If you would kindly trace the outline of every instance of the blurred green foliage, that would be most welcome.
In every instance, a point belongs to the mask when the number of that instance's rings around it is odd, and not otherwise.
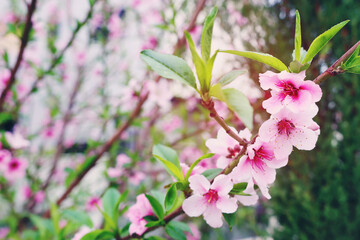
[[[278,239],[357,239],[360,235],[360,181],[360,101],[360,80],[359,75],[349,74],[341,74],[328,80],[321,85],[323,92],[323,97],[319,105],[320,110],[316,120],[321,127],[321,133],[316,148],[311,152],[299,151],[294,151],[290,157],[288,166],[278,171],[275,186],[271,189],[272,199],[267,206],[270,214],[276,216],[281,226],[275,230],[273,237]],[[306,50],[314,38],[332,26],[347,19],[352,21],[336,36],[331,40],[330,47],[322,51],[314,60],[311,68],[307,73],[307,79],[312,79],[320,73],[320,66],[324,70],[360,39],[360,2],[356,0],[337,1],[333,0],[318,0],[314,1],[296,0],[289,0],[276,2],[260,8],[249,4],[244,6],[242,12],[245,17],[262,16],[256,24],[260,24],[266,33],[264,38],[258,34],[257,39],[265,39],[264,49],[256,49],[250,42],[245,46],[250,50],[261,50],[279,58],[286,63],[290,63],[295,27],[295,9],[300,10],[302,25],[302,44]],[[259,67],[252,65],[252,76],[256,76]]]

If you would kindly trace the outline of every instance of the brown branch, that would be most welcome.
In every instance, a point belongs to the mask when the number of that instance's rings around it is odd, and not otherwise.
[[[360,44],[360,41],[359,41],[353,46],[343,55],[332,65],[324,72],[313,80],[316,84],[319,84],[329,78],[336,75],[345,72],[340,67],[343,62],[347,60]]]
[[[233,132],[221,116],[220,117],[214,107],[214,103],[212,99],[207,99],[209,100],[202,100],[202,105],[209,110],[210,114],[210,118],[211,117],[218,122],[221,127],[225,130],[227,134],[237,141],[238,141],[240,145],[245,146],[249,143],[244,139],[240,138],[235,132]]]
[[[11,88],[15,83],[16,79],[16,74],[19,68],[22,61],[24,52],[29,40],[30,33],[32,28],[32,17],[35,11],[36,7],[37,0],[32,0],[30,4],[31,5],[27,5],[28,9],[25,26],[21,39],[21,43],[20,48],[15,65],[14,66],[11,70],[11,73],[10,78],[5,88],[1,94],[0,99],[0,111],[2,110],[6,97],[8,93]]]
[[[78,23],[76,27],[72,33],[72,35],[69,40],[65,46],[62,50],[60,50],[58,54],[52,58],[50,66],[43,72],[40,74],[32,85],[29,92],[22,98],[18,101],[18,105],[19,105],[23,104],[30,95],[34,92],[37,87],[38,83],[49,73],[56,67],[63,56],[68,49],[73,43],[78,33],[87,22],[91,19],[93,11],[96,1],[100,1],[99,0],[95,0],[95,2],[90,8],[85,18],[82,22]]]
[[[143,105],[149,96],[149,92],[147,92],[141,97],[140,97],[138,102],[135,108],[128,119],[118,128],[116,132],[111,139],[106,142],[104,146],[100,149],[93,158],[92,162],[83,170],[69,186],[57,201],[57,205],[60,206],[61,204],[68,196],[72,191],[81,181],[84,177],[90,170],[91,168],[95,166],[97,162],[103,155],[103,154],[107,152],[114,143],[123,133],[131,124],[134,120],[140,113]],[[203,7],[206,1],[207,0],[203,0],[198,3],[193,17],[187,29],[193,29],[195,22],[193,19],[196,19],[200,11]],[[174,49],[174,52],[178,50],[182,45],[178,44],[181,40],[180,38]],[[160,78],[160,75],[156,78],[157,82]],[[45,215],[49,215],[48,211]],[[182,43],[185,44],[185,42]]]
[[[136,234],[130,235],[119,239],[123,240],[127,240],[135,238],[136,239],[142,239],[146,233],[150,232],[158,228],[160,226],[156,226],[148,228],[147,228],[145,232],[141,235],[140,236]],[[170,222],[170,221],[183,213],[182,207],[180,207],[177,209],[169,215],[164,218],[164,222],[166,223]]]

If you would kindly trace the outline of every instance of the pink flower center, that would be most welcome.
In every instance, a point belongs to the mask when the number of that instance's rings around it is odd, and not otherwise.
[[[226,157],[226,158],[230,158],[231,159],[235,157],[240,151],[240,147],[239,145],[235,145],[234,148],[227,147],[229,148],[227,149],[229,153]]]
[[[254,150],[254,152],[255,154],[253,159],[251,160],[251,164],[253,168],[253,170],[255,166],[256,168],[262,170],[260,171],[264,171],[265,160],[267,161],[271,161],[274,157],[274,156],[270,151],[266,151],[263,147],[262,145],[258,150]]]
[[[209,204],[211,204],[217,202],[218,198],[219,200],[218,192],[216,190],[210,189],[208,192],[203,195]]]
[[[13,161],[9,163],[9,166],[10,170],[16,170],[19,166],[19,162],[17,161]]]
[[[299,89],[294,86],[291,82],[283,82],[280,87],[283,88],[283,93],[288,96],[295,97],[299,96],[298,95],[298,91]]]
[[[295,126],[291,121],[284,119],[282,120],[277,123],[278,133],[279,134],[284,134],[288,136],[289,136],[294,129],[295,129]]]

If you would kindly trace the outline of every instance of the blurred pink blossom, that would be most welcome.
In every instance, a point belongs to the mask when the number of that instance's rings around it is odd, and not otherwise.
[[[131,206],[128,211],[126,215],[129,219],[131,223],[129,230],[130,235],[135,233],[139,235],[143,234],[144,233],[146,229],[145,224],[146,226],[147,222],[144,218],[146,216],[154,215],[152,208],[148,200],[145,196],[145,194],[142,194],[137,196],[135,205]]]

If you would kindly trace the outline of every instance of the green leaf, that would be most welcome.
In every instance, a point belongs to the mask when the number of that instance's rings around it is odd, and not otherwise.
[[[236,211],[235,213],[227,214],[228,213],[223,213],[224,218],[228,224],[229,226],[229,230],[231,231],[233,226],[234,226],[236,219]]]
[[[114,234],[112,232],[105,230],[95,230],[93,231],[88,233],[81,238],[81,240],[109,240],[114,238]]]
[[[60,230],[59,225],[60,217],[60,213],[59,213],[57,205],[55,203],[51,203],[50,206],[50,210],[51,218],[53,225],[55,231],[58,236]]]
[[[144,238],[144,240],[166,240],[166,239],[159,236],[151,236]]]
[[[241,70],[235,70],[233,71],[232,71],[224,75],[218,82],[219,83],[223,86],[224,86],[231,83],[232,82],[239,76],[245,73],[247,71]]]
[[[226,97],[223,92],[222,87],[223,86],[219,83],[216,84],[212,86],[211,87],[209,93],[209,95],[215,97],[221,101],[226,102]]]
[[[231,191],[230,190],[230,194],[237,195],[243,195],[247,196],[250,194],[246,194],[242,192],[246,189],[247,185],[247,184],[245,181],[244,183],[240,183],[234,184],[234,185]]]
[[[348,59],[346,61],[343,65],[342,68],[343,69],[345,70],[347,67],[351,66],[355,58],[357,58],[357,57],[359,54],[360,49],[360,45],[358,45],[358,46]],[[343,67],[344,65],[344,69]]]
[[[190,229],[189,225],[183,222],[175,221],[177,220],[173,220],[167,224],[170,225],[174,227],[183,230],[181,231],[192,233],[191,229]]]
[[[208,179],[208,180],[212,180],[213,179],[223,171],[223,169],[219,168],[215,168],[213,169],[209,169],[205,171],[202,173],[200,173]]]
[[[211,45],[213,29],[214,22],[218,11],[217,7],[214,7],[206,18],[204,24],[201,37],[201,51],[202,57],[205,62],[207,62],[210,56],[211,50]]]
[[[220,50],[216,50],[216,51],[209,60],[206,65],[206,74],[207,72],[206,77],[207,77],[206,82],[206,86],[210,86],[211,83],[212,73],[214,62],[216,58],[219,51]]]
[[[347,72],[356,74],[360,74],[360,66],[358,66],[356,67],[349,68],[345,71]]]
[[[295,44],[294,42],[295,48],[295,60],[299,61],[300,63],[301,53],[301,28],[300,15],[297,9],[296,11],[296,18],[295,35]]]
[[[146,197],[149,201],[150,205],[151,205],[153,210],[155,214],[159,219],[159,220],[163,220],[164,216],[164,212],[163,208],[161,204],[157,199],[150,195],[146,194],[145,195]]]
[[[188,42],[189,47],[192,55],[192,60],[195,66],[196,70],[201,89],[203,89],[205,90],[209,88],[210,87],[206,85],[206,78],[207,80],[206,71],[206,67],[204,62],[198,54],[196,50],[195,45],[192,39],[190,34],[186,31],[185,32],[185,36]]]
[[[241,92],[235,89],[231,88],[227,89],[223,89],[223,92],[225,96],[226,100],[226,102],[229,108],[234,111],[243,122],[248,129],[252,130],[253,124],[253,109],[247,97]]]
[[[334,26],[320,35],[312,42],[304,59],[301,63],[307,63],[312,61],[312,60],[319,51],[334,37],[336,33],[344,27],[349,21],[350,20],[346,20]]]
[[[182,171],[176,151],[166,146],[160,144],[156,144],[153,148],[152,152],[155,158],[159,160],[165,167],[166,170],[173,176],[178,180],[180,181],[184,180],[184,177]]]
[[[81,225],[85,225],[91,228],[93,227],[93,224],[89,216],[84,212],[76,210],[68,209],[62,211],[62,216],[66,219],[71,221],[75,223],[77,223]]]
[[[200,163],[201,161],[201,160],[210,158],[214,156],[216,154],[211,153],[207,153],[209,154],[206,154],[202,156],[195,161],[193,163],[190,167],[186,174],[185,180],[187,181],[196,165]]]
[[[163,225],[163,221],[158,220],[156,221],[150,221],[144,226],[148,228],[152,227],[159,226]]]
[[[41,240],[46,240],[52,238],[49,236],[53,236],[54,234],[54,229],[52,223],[49,219],[42,218],[36,215],[30,215],[30,218],[31,220],[39,231]]]
[[[172,238],[176,240],[186,240],[186,236],[182,230],[181,229],[168,224],[167,226],[166,224],[165,230],[168,235]]]
[[[163,54],[150,50],[145,50],[141,52],[141,58],[158,74],[163,77],[180,81],[196,89],[196,82],[195,77],[191,69],[184,60],[176,56],[167,54]]]
[[[270,66],[279,71],[288,71],[287,67],[286,66],[282,61],[275,57],[269,54],[255,52],[247,51],[226,50],[225,50],[223,51],[219,51],[222,52],[232,54],[248,58],[265,64]]]
[[[169,188],[165,197],[165,210],[168,211],[172,208],[175,202],[177,195],[177,191],[176,184],[172,184],[170,188]]]
[[[118,222],[117,221],[116,217],[117,215],[119,203],[120,203],[119,200],[121,196],[117,189],[113,188],[109,188],[105,193],[102,198],[102,204],[104,212],[111,218],[114,223]]]

